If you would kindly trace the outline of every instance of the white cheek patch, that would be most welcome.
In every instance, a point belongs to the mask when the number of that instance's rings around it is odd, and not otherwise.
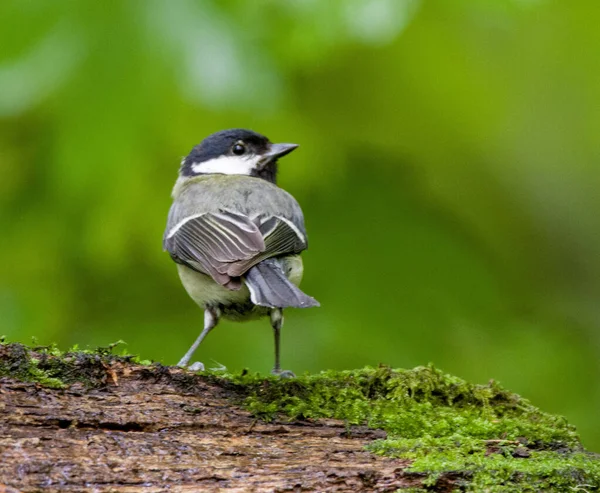
[[[256,167],[262,156],[251,155],[246,157],[240,156],[223,156],[203,162],[192,164],[191,169],[196,174],[212,174],[210,173],[233,175],[250,175],[252,170],[256,169]]]

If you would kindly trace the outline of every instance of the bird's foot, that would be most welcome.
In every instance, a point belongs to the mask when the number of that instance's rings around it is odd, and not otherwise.
[[[193,372],[204,371],[205,369],[204,363],[197,361],[188,366],[187,367],[188,370]]]
[[[271,372],[272,375],[278,376],[281,378],[295,378],[296,376],[292,371],[286,370],[277,369],[273,369]]]
[[[180,363],[179,362],[177,366],[181,368],[186,369],[192,372],[205,371],[205,366],[202,362],[198,361],[189,365]],[[227,371],[227,367],[215,361],[218,366],[210,369],[212,371],[220,371],[224,372]]]

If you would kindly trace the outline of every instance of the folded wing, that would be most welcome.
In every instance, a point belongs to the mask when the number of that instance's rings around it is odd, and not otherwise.
[[[252,267],[265,259],[286,254],[298,253],[306,248],[306,240],[299,228],[294,225],[292,221],[276,216],[259,217],[252,220],[244,215],[231,212],[207,213],[187,218],[176,225],[164,236],[164,247],[176,262],[184,264],[197,271],[208,274],[218,283],[231,289],[238,289],[241,285],[240,277]]]

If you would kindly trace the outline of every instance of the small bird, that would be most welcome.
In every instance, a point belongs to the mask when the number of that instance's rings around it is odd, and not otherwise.
[[[319,306],[318,302],[297,288],[303,276],[303,264],[300,254],[308,245],[302,210],[294,197],[276,185],[278,159],[298,148],[297,144],[273,144],[263,135],[244,129],[228,129],[208,136],[183,159],[172,194],[173,199],[162,244],[177,265],[181,282],[190,296],[204,311],[204,329],[177,365],[186,367],[196,349],[222,317],[240,322],[269,315],[275,338],[275,364],[271,373],[285,377],[294,376],[292,372],[282,370],[280,364],[280,333],[283,322],[283,309],[288,307],[303,308]],[[203,369],[202,363],[195,363],[190,369]]]

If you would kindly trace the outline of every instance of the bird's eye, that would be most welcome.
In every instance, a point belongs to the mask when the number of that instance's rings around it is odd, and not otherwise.
[[[245,153],[246,149],[246,148],[243,144],[239,143],[237,143],[233,146],[232,151],[235,155],[241,155]]]

